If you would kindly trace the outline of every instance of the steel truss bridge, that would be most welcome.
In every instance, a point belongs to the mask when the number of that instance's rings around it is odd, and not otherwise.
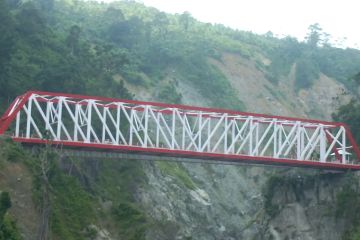
[[[69,94],[33,91],[29,91],[22,95],[17,97],[0,119],[0,135],[9,135],[14,141],[26,144],[45,144],[60,145],[64,148],[88,151],[110,151],[120,153],[131,153],[136,154],[187,158],[228,163],[234,162],[290,166],[297,166],[341,170],[360,170],[360,152],[347,126],[342,123],[274,116],[219,109],[205,108],[159,103],[117,99]]]

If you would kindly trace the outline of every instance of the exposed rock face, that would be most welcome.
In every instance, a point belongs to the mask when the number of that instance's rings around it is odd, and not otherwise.
[[[268,227],[271,236],[275,239],[329,239],[333,240],[337,239],[341,239],[345,229],[344,223],[344,219],[335,217],[336,201],[337,194],[342,188],[345,178],[343,173],[321,173],[318,175],[314,173],[304,175],[304,171],[293,171],[291,177],[285,175],[286,181],[280,181],[276,188],[273,189],[274,193],[271,201],[278,206],[280,210],[275,214],[269,218]]]
[[[157,223],[147,234],[147,239],[194,239],[198,240],[273,239],[279,240],[302,239],[320,239],[335,240],[340,239],[344,231],[344,220],[336,219],[334,213],[337,191],[341,190],[342,176],[330,177],[324,177],[315,170],[292,169],[265,167],[196,164],[182,163],[185,172],[192,180],[196,187],[191,189],[179,181],[171,173],[161,172],[155,163],[144,163],[143,167],[148,179],[148,186],[137,191],[139,201],[147,212]],[[324,75],[320,75],[319,79],[311,88],[297,92],[293,90],[294,66],[287,79],[282,79],[277,86],[268,81],[262,72],[251,61],[232,54],[224,54],[221,62],[216,60],[208,60],[224,73],[249,111],[279,115],[320,118],[324,120],[330,120],[332,112],[338,104],[347,102],[350,98],[342,94],[346,90],[343,85]],[[179,83],[178,90],[184,97],[184,103],[200,106],[209,106],[209,101],[185,81],[178,78]],[[271,200],[266,193],[273,175],[293,182],[280,181],[272,188]],[[269,210],[268,200],[278,209],[274,213]],[[309,181],[304,183],[303,175]]]
[[[158,234],[160,229],[155,229],[149,233],[149,239],[234,239],[251,239],[260,232],[265,230],[261,222],[264,218],[263,203],[261,192],[261,184],[258,176],[263,175],[266,170],[259,168],[253,168],[237,166],[208,165],[202,164],[192,164],[183,164],[196,185],[196,190],[189,189],[176,182],[172,177],[160,172],[151,164],[146,164],[146,170],[149,181],[149,188],[144,191],[140,191],[140,200],[153,218],[163,223],[166,228],[160,230],[164,235]]]
[[[325,119],[330,120],[333,112],[341,105],[349,102],[351,97],[348,95],[348,91],[344,85],[329,77],[321,73],[320,76],[309,89],[303,89],[298,92],[295,89],[295,75],[296,65],[293,66],[288,76],[281,78],[277,84],[271,83],[260,69],[258,69],[253,61],[245,59],[238,55],[227,53],[223,55],[221,62],[211,59],[210,62],[220,69],[228,79],[238,94],[239,98],[244,102],[248,110],[252,112],[265,113],[275,115],[306,117]]]
[[[269,169],[262,167],[232,166],[207,165],[203,164],[183,164],[197,187],[194,191],[180,184],[171,176],[161,173],[152,163],[146,163],[145,166],[149,182],[148,188],[139,191],[139,200],[151,216],[160,223],[148,233],[147,239],[215,239],[277,239],[281,240],[290,239],[328,239],[333,240],[340,239],[344,231],[344,220],[335,218],[335,205],[337,192],[341,190],[343,174],[328,174],[311,170],[307,171],[295,169]],[[275,175],[277,180],[275,185],[268,184]],[[268,212],[272,206],[277,209],[275,213]],[[270,196],[266,194],[268,190],[273,191]],[[265,202],[271,201],[271,206]]]

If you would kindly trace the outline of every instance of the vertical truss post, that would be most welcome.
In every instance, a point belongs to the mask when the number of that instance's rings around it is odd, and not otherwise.
[[[237,141],[235,139],[236,121],[236,120],[234,117],[231,122],[232,123],[231,132],[231,143],[228,149],[228,153],[231,152],[229,153],[234,153],[234,149],[235,143],[233,142]]]
[[[227,146],[228,130],[230,128],[228,127],[229,121],[228,122],[228,117],[227,115],[224,121],[224,133],[223,131],[224,137],[224,143],[223,141],[224,146],[223,151],[226,153],[228,153]]]
[[[134,123],[134,111],[135,111],[132,107],[130,110],[130,130],[129,141],[129,145],[133,145],[133,139]]]
[[[171,148],[172,150],[175,149],[175,139],[176,135],[175,137],[176,123],[176,112],[175,114],[176,109],[174,108],[171,109],[172,113],[172,118],[171,133]]]
[[[121,109],[119,104],[117,104],[116,107],[116,127],[115,125],[116,129],[116,144],[120,144],[120,132],[121,128],[120,130],[121,124]]]
[[[209,116],[208,127],[207,136],[208,140],[207,143],[208,141],[207,148],[207,152],[210,152],[211,148],[211,138],[210,140],[211,136],[211,120],[212,120]]]
[[[16,116],[16,124],[15,137],[19,137],[20,126],[21,112],[19,111]]]
[[[342,138],[341,136],[342,142],[341,140],[342,145],[341,146],[342,154],[341,158],[342,156],[342,161],[340,161],[344,164],[346,164],[347,158],[346,160],[347,155],[346,146],[346,132],[344,127],[342,126],[341,126],[339,131],[343,132],[342,133]]]
[[[255,141],[254,145],[255,147],[254,151],[254,155],[258,155],[258,154],[259,150],[258,152],[259,146],[258,147],[259,139],[259,122],[255,122]]]
[[[320,129],[319,138],[320,136],[320,162],[324,162],[326,161],[325,157],[326,149],[326,137],[324,129],[324,126],[321,126]]]
[[[143,147],[147,147],[148,137],[149,137],[148,134],[148,126],[149,116],[148,112],[149,112],[148,106],[145,106],[144,109],[144,116],[145,120],[144,125],[144,136]]]
[[[279,133],[278,137],[279,135],[278,150],[278,154],[277,152],[276,157],[279,157],[282,150],[283,142],[284,126],[285,125],[281,124],[279,126]],[[286,135],[285,138],[286,140]]]
[[[50,131],[51,127],[50,122],[50,118],[51,114],[50,113],[51,109],[51,105],[49,101],[47,103],[46,101],[45,120],[46,124],[45,129],[46,131]]]
[[[79,123],[79,111],[80,105],[77,103],[76,102],[74,109],[74,141],[78,141],[78,128],[82,128],[81,127]]]
[[[202,126],[203,128],[202,123],[202,112],[200,111],[198,115],[199,124],[198,125],[198,150],[201,151],[202,147]]]
[[[253,137],[254,123],[252,115],[250,118],[250,126],[249,130],[250,128],[248,135],[249,133],[249,146],[248,153],[250,156],[254,156],[253,151]]]
[[[182,118],[182,119],[181,123],[182,122],[181,126],[182,124],[182,139],[181,148],[183,149],[187,148],[185,147],[186,137],[186,126],[187,128],[185,120],[186,116],[186,112],[185,114],[184,112],[183,117],[179,116],[180,120]]]
[[[304,160],[302,159],[301,158],[301,153],[304,149],[305,145],[305,131],[306,131],[304,127],[304,126],[301,127],[300,136],[300,152],[298,154],[298,159],[300,160]]]
[[[106,120],[107,116],[107,112],[106,114],[107,107],[105,107],[103,108],[102,117],[103,122],[102,127],[102,136],[101,140],[103,144],[104,143],[106,142],[106,132],[107,122]]]
[[[296,142],[297,140],[297,146],[296,144],[297,148],[296,152],[297,156],[297,159],[301,160],[302,144],[303,138],[302,140],[303,134],[302,136],[303,129],[301,125],[300,121],[298,121],[296,122],[297,126],[297,133],[296,138],[297,138]]]
[[[94,100],[88,100],[87,103],[88,103],[87,108],[87,114],[86,121],[87,125],[86,138],[86,142],[89,143],[91,142],[91,136],[92,120],[92,107],[93,107],[92,105],[94,104]]]
[[[272,137],[273,141],[272,139],[273,143],[273,155],[274,159],[276,157],[277,149],[277,140],[278,138],[277,134],[279,127],[278,129],[278,124],[276,120],[274,120],[274,129]]]
[[[160,132],[160,112],[157,112],[156,117],[156,143],[155,145],[158,149],[160,146],[159,138]]]
[[[31,135],[31,126],[32,114],[31,116],[32,110],[32,105],[33,97],[30,97],[28,101],[27,113],[27,117],[26,132],[26,138],[30,138],[31,137],[30,133]]]
[[[57,120],[57,133],[56,138],[57,138],[56,140],[60,141],[61,139],[61,134],[62,118],[62,108],[64,99],[63,97],[59,97],[58,105]]]

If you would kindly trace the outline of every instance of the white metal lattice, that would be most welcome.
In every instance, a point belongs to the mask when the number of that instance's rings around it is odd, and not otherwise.
[[[152,149],[162,149],[170,151],[188,151],[196,153],[212,153],[278,159],[291,159],[295,161],[334,162],[345,164],[357,164],[356,152],[353,145],[349,143],[346,128],[342,124],[326,122],[278,117],[199,108],[131,101],[126,101],[56,94],[35,93],[27,94],[26,101],[22,98],[18,98],[3,117],[3,121],[16,113],[15,125],[13,129],[13,137],[17,139],[49,139],[61,142],[79,144],[83,143],[90,144],[120,146],[131,146]]]

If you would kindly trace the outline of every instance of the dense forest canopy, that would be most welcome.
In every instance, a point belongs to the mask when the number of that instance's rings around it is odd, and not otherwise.
[[[214,106],[244,110],[245,106],[234,92],[226,78],[208,59],[212,58],[220,60],[223,52],[236,53],[255,62],[257,67],[274,84],[289,73],[292,67],[296,65],[295,82],[296,89],[309,88],[321,73],[336,79],[355,91],[359,81],[348,80],[360,71],[360,51],[355,49],[343,49],[332,47],[329,43],[329,35],[321,30],[319,24],[310,25],[306,41],[300,42],[293,37],[275,38],[271,32],[261,35],[231,29],[218,24],[201,23],[192,17],[188,12],[172,15],[145,6],[134,1],[122,1],[105,4],[94,1],[87,2],[70,0],[37,0],[24,2],[19,0],[0,0],[0,47],[0,109],[4,110],[12,99],[30,89],[100,95],[125,98],[133,98],[124,85],[124,81],[143,86],[157,86],[158,82],[170,71],[175,72],[178,78],[185,79],[195,85],[204,96],[209,96]],[[177,79],[160,86],[158,97],[170,103],[181,103],[182,95],[176,91]],[[335,119],[350,122],[345,118],[334,115]],[[352,109],[357,106],[355,101],[346,107]]]
[[[348,78],[360,71],[360,50],[332,48],[323,37],[325,34],[317,24],[309,26],[309,33],[306,42],[301,42],[291,37],[280,39],[273,37],[271,33],[259,35],[248,32],[234,30],[223,26],[198,22],[187,12],[171,15],[132,1],[113,2],[108,4],[96,2],[87,2],[68,0],[39,0],[35,1],[1,0],[0,5],[1,32],[0,41],[1,46],[0,63],[0,95],[1,109],[5,108],[13,97],[31,89],[92,94],[127,98],[132,97],[124,87],[123,79],[136,84],[147,86],[155,85],[170,70],[176,71],[179,78],[184,78],[196,85],[204,95],[212,96],[214,106],[241,109],[246,108],[232,90],[224,75],[208,62],[208,58],[220,59],[222,52],[234,52],[255,61],[259,69],[275,84],[285,75],[289,73],[291,66],[296,65],[296,85],[297,89],[309,87],[321,72],[349,85]],[[176,91],[176,80],[162,87],[159,95],[169,102],[181,102],[181,97]],[[270,59],[270,64],[264,63],[263,58]],[[121,76],[120,80],[114,76]]]

